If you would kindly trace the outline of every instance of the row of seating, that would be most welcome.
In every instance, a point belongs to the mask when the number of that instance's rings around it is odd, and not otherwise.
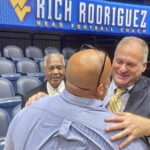
[[[17,81],[16,85],[17,85],[16,89],[14,89],[12,84],[9,80],[2,78],[0,78],[0,108],[2,108],[7,111],[11,119],[13,117],[12,115],[12,111],[16,105],[21,104],[22,100],[22,98],[27,92],[36,87],[40,85],[41,83],[39,79],[35,77],[24,76],[20,77]],[[17,88],[17,93],[15,93],[15,91]]]
[[[34,88],[40,85],[41,83],[39,79],[34,77],[23,76],[17,80],[17,86],[18,94],[20,94],[16,96],[12,85],[10,81],[6,79],[2,78],[0,78],[0,114],[0,149],[3,149],[5,142],[5,138],[9,124],[12,119],[15,115],[21,108],[21,103],[22,99],[21,95],[25,95],[25,93]]]
[[[43,73],[43,68],[44,62],[43,60],[38,62],[37,64],[37,62],[30,59],[27,59],[19,60],[16,62],[14,62],[11,60],[4,58],[5,59],[0,59],[0,74],[11,74],[19,72],[20,73],[36,73],[40,72]]]
[[[12,119],[12,117],[11,119],[8,113],[5,109],[1,108],[0,109],[0,120],[1,124],[0,131],[0,139],[6,137],[7,131],[10,123]],[[20,109],[21,111],[21,104],[19,104],[15,106],[12,111],[12,116],[14,117],[19,111]]]
[[[13,45],[9,45],[5,47],[4,46],[3,52],[3,56],[9,58],[25,58],[23,57],[31,58],[35,60],[43,59],[43,58],[45,54],[46,56],[49,53],[56,52],[61,53],[60,50],[56,49],[58,48],[52,47],[48,47],[44,49],[44,54],[43,56],[43,52],[42,49],[39,48],[35,46],[28,46],[25,50],[25,55],[24,57],[23,51],[20,47]],[[65,59],[69,59],[73,53],[74,54],[76,52],[75,50],[69,47],[66,47],[62,49],[62,54],[64,55]],[[2,56],[2,54],[0,54],[1,58]]]
[[[7,135],[8,128],[10,124],[10,122],[12,118],[11,119],[8,113],[5,109],[1,108],[0,109],[0,150],[3,150],[4,148],[6,135]],[[15,106],[12,111],[12,116],[14,117],[18,112],[21,108],[21,104],[19,104]]]
[[[10,122],[10,119],[8,114],[4,109],[0,108],[0,125],[1,123],[0,130],[0,150],[3,150],[5,142],[5,138],[7,133]]]
[[[16,65],[13,64],[15,63],[10,60],[6,59],[0,59],[0,75],[1,77],[9,80],[12,84],[14,88],[15,93],[17,93],[17,87],[16,83],[19,78],[23,76],[36,77],[41,81],[42,84],[45,80],[45,76],[43,72],[43,61],[39,61],[41,62],[38,64],[34,61],[29,59],[21,60],[19,60],[16,64]]]
[[[15,90],[13,84],[7,79],[0,77],[0,101],[4,99],[5,98],[11,98],[16,96],[16,94],[22,95],[26,95],[24,94],[26,93],[30,90],[40,85],[41,83],[41,81],[36,77],[25,76],[21,76],[21,77],[17,79],[16,84]],[[14,91],[17,90],[17,92]]]
[[[0,149],[3,148],[4,144],[4,142],[8,127],[10,122],[14,116],[21,108],[22,96],[29,91],[34,88],[40,85],[41,83],[39,79],[35,77],[23,76],[17,80],[17,94],[15,94],[13,87],[10,81],[6,79],[0,77],[0,113]]]

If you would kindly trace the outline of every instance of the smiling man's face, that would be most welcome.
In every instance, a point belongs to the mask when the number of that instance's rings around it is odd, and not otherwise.
[[[144,72],[146,68],[146,63],[143,63],[143,52],[142,47],[139,43],[135,42],[134,43],[126,44],[128,43],[123,43],[118,46],[113,60],[112,67],[112,72],[113,78],[117,86],[121,88],[127,88],[134,83],[139,79],[143,71]]]
[[[57,88],[60,84],[63,79],[64,79],[65,71],[65,67],[63,63],[63,60],[61,56],[53,55],[55,56],[48,57],[46,60],[46,67],[45,65],[44,71],[46,78],[49,82],[53,88]]]

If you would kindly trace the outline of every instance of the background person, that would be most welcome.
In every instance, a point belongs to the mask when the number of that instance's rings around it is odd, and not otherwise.
[[[44,83],[28,92],[24,97],[23,101],[22,102],[22,106],[23,108],[28,100],[27,106],[28,105],[34,100],[35,100],[35,93],[36,95],[38,92],[38,96],[37,94],[36,97],[44,96],[48,95],[53,96],[60,94],[65,88],[64,76],[65,74],[65,65],[64,56],[62,54],[58,53],[51,53],[44,57],[44,72],[46,79],[46,81]]]
[[[63,91],[63,93],[54,97],[45,97],[37,101],[28,107],[26,107],[19,112],[12,121],[10,126],[8,132],[6,140],[5,150],[21,150],[38,149],[42,150],[47,149],[59,150],[57,149],[72,150],[76,150],[74,149],[83,150],[83,149],[90,150],[98,150],[102,149],[105,150],[112,149],[119,150],[118,146],[118,142],[111,142],[109,139],[113,132],[109,133],[105,133],[104,129],[108,123],[104,122],[104,118],[108,116],[113,114],[109,112],[106,108],[102,106],[102,101],[101,101],[104,97],[108,87],[110,80],[111,68],[111,64],[109,58],[102,52],[95,50],[85,50],[78,52],[71,57],[68,63],[66,73],[66,90]],[[124,150],[128,149],[129,150],[137,149],[140,150],[148,150],[147,146],[142,140],[138,139],[126,147]],[[28,124],[28,127],[25,125]]]

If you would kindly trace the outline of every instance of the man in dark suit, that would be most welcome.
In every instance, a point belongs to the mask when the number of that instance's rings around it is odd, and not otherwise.
[[[141,75],[146,70],[148,54],[148,47],[144,40],[141,39],[136,37],[124,37],[119,43],[115,51],[114,57],[112,65],[112,75],[113,79],[111,83],[104,101],[104,104],[110,111],[115,112],[115,105],[117,104],[119,108],[119,102],[114,101],[116,102],[114,103],[112,102],[116,91],[118,88],[124,90],[124,91],[121,96],[119,96],[121,100],[121,106],[119,111],[122,112],[128,112],[150,118],[150,79]],[[121,147],[127,144],[133,140],[134,139],[141,136],[145,136],[148,134],[143,129],[142,125],[143,119],[142,117],[135,122],[134,117],[138,117],[138,116],[131,114],[122,113],[118,113],[119,117],[111,118],[112,117],[105,119],[108,121],[114,121],[119,122],[119,123],[107,128],[106,130],[109,131],[119,129],[125,129],[117,135],[111,137],[112,141],[120,138],[124,136],[128,136],[125,142],[123,143],[122,143]],[[141,121],[141,125],[139,125],[140,123]]]
[[[31,103],[32,99],[34,99],[34,95],[38,93],[40,95],[46,96],[47,95],[54,96],[60,94],[65,88],[64,78],[65,72],[65,65],[64,56],[62,54],[58,53],[51,53],[46,56],[45,55],[44,62],[44,72],[46,79],[46,81],[42,84],[34,89],[33,89],[27,93],[26,94],[23,99],[22,104],[22,106],[23,108],[28,100],[28,103]],[[30,97],[30,101],[29,99]]]

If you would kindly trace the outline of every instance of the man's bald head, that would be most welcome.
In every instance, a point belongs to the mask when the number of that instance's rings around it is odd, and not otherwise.
[[[66,78],[67,82],[68,82],[74,86],[82,89],[86,89],[91,90],[96,89],[96,88],[98,84],[98,79],[102,70],[103,62],[104,64],[105,53],[94,49],[87,49],[89,50],[84,50],[74,54],[70,59],[67,66],[66,73]],[[108,69],[110,75],[111,66],[109,58],[107,56],[105,65],[104,70],[101,77],[102,79],[105,73],[105,76]],[[101,82],[101,79],[100,80]]]

